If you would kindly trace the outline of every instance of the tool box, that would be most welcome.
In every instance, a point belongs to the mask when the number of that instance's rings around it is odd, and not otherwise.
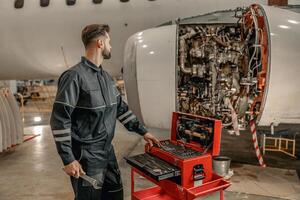
[[[172,118],[171,139],[161,141],[161,147],[145,145],[145,153],[125,158],[127,162],[131,165],[131,192],[133,200],[151,199],[164,200],[170,199],[177,200],[191,200],[218,191],[220,192],[220,199],[222,200],[224,197],[223,191],[231,184],[218,175],[213,173],[212,166],[212,156],[219,156],[221,137],[221,121],[215,119],[188,114],[184,113],[174,112]],[[157,185],[155,187],[147,188],[135,192],[134,183],[134,178],[135,172]]]

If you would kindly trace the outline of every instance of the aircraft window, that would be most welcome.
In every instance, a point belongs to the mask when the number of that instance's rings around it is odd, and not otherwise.
[[[18,9],[23,8],[24,4],[24,0],[15,0],[15,8]]]
[[[122,2],[129,2],[129,0],[119,0]]]
[[[95,4],[99,4],[102,3],[103,0],[93,0],[94,5]]]
[[[75,5],[76,1],[77,0],[66,0],[66,4],[69,6]]]
[[[47,7],[49,5],[50,1],[51,0],[40,0],[40,6],[43,7]]]

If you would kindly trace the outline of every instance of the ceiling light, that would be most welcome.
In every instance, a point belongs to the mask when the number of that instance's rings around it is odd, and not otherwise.
[[[284,25],[280,25],[277,27],[284,29],[289,29],[291,27]]]
[[[142,43],[144,41],[142,40],[138,40],[139,43]]]
[[[155,52],[154,51],[150,51],[149,54],[153,55]]]
[[[144,48],[145,48],[149,47],[146,45],[141,46]]]
[[[295,24],[299,24],[299,22],[294,20],[288,20],[289,23]]]
[[[34,122],[40,122],[41,121],[41,117],[39,116],[35,117],[34,118]]]

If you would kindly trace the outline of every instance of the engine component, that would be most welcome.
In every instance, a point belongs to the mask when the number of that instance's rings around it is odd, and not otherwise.
[[[260,107],[263,95],[266,67],[267,62],[263,62],[264,58],[263,51],[263,43],[266,37],[261,14],[254,6],[243,10],[239,9],[236,10],[236,23],[220,24],[186,24],[178,22],[178,70],[177,107],[180,112],[190,113],[194,114],[222,119],[223,126],[234,131],[238,135],[240,129],[244,128],[249,122],[250,118],[250,113],[257,117],[260,113]]]

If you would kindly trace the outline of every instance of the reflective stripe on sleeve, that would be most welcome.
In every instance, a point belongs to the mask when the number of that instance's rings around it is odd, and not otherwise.
[[[128,123],[128,122],[136,118],[136,117],[137,116],[133,115],[129,117],[121,123],[124,125]]]
[[[71,129],[69,127],[68,129],[56,130],[52,130],[54,136],[55,135],[56,137],[56,135],[60,135],[68,133],[71,133]]]
[[[133,113],[131,112],[133,111],[129,110],[127,112],[123,114],[119,117],[117,118],[120,120],[124,119],[126,117],[131,114]]]
[[[56,137],[54,138],[56,142],[62,142],[67,141],[71,141],[71,136],[67,136],[63,137]]]

